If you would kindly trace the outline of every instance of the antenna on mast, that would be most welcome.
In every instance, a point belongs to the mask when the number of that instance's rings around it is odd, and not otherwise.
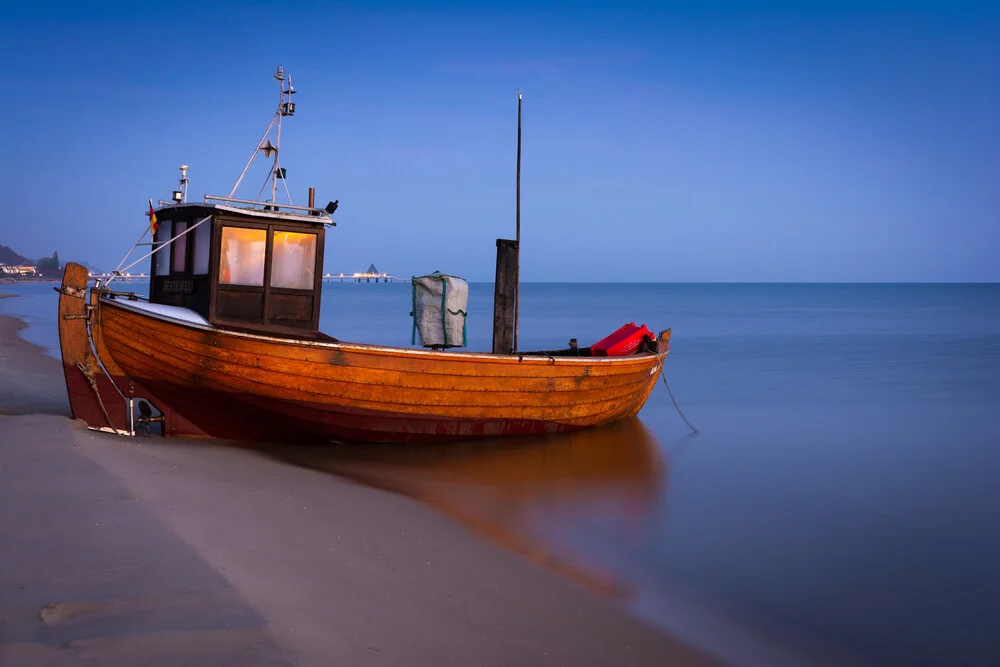
[[[229,194],[229,198],[233,198],[257,155],[258,151],[263,153],[266,159],[273,159],[272,166],[258,196],[258,200],[263,191],[269,179],[272,185],[270,203],[276,205],[276,193],[278,179],[284,183],[287,172],[280,164],[281,121],[283,117],[295,115],[295,103],[291,101],[291,96],[297,92],[292,85],[290,74],[286,73],[282,65],[278,66],[273,78],[278,81],[279,89],[279,101],[277,109],[268,126],[258,143],[239,178]],[[269,136],[277,124],[275,140],[272,144]],[[285,189],[289,204],[293,204],[286,183]]]
[[[290,74],[286,76],[283,66],[279,65],[273,77],[278,81],[280,95],[277,116],[276,142],[274,146],[274,163],[271,171],[272,189],[270,200],[272,204],[276,203],[277,180],[285,180],[286,170],[279,165],[282,117],[294,115],[295,105],[291,100],[291,95],[296,92],[292,86]],[[289,197],[289,203],[292,203],[286,185],[286,193]],[[287,88],[285,83],[287,78]]]

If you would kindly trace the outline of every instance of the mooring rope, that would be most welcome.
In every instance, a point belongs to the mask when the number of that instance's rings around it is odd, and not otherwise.
[[[665,373],[661,372],[661,377],[676,410],[687,425],[694,433],[698,433],[698,431],[689,421],[681,410],[668,384]]]

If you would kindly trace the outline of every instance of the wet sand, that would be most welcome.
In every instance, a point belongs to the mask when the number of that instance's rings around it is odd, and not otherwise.
[[[66,395],[66,387],[60,361],[45,354],[41,348],[25,341],[16,334],[27,325],[18,318],[0,315],[0,415],[12,415],[42,413],[60,415],[68,418],[70,413]]]
[[[480,538],[465,526],[409,498],[353,482],[252,448],[222,443],[150,438],[124,439],[91,431],[69,419],[61,365],[15,335],[21,321],[0,315],[0,541],[4,545],[0,573],[0,665],[140,664],[154,665],[438,665],[442,664],[581,665],[702,665],[711,660],[631,616],[603,595]]]
[[[668,479],[668,466],[657,441],[638,419],[632,418],[601,428],[556,435],[481,439],[473,443],[425,444],[419,447],[392,444],[320,446],[304,445],[248,445],[262,453],[282,461],[352,479],[370,487],[394,491],[438,509],[489,540],[582,585],[593,592],[627,605],[635,602],[635,587],[609,568],[591,563],[582,554],[559,549],[551,540],[550,529],[579,519],[580,512],[599,507],[602,515],[614,514],[625,537],[642,535],[643,526],[662,499]]]

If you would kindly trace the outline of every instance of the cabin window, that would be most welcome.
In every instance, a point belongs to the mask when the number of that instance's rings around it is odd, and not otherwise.
[[[219,283],[232,285],[263,286],[264,265],[267,230],[232,227],[223,227],[221,245],[219,273]]]
[[[280,231],[275,231],[273,235],[272,254],[271,287],[308,290],[314,289],[316,257],[316,234]]]
[[[175,221],[173,230],[174,236],[174,240],[171,247],[172,258],[171,265],[171,272],[178,273],[183,272],[187,272],[187,247],[188,235],[178,237],[177,235],[183,233],[187,228],[188,223],[185,221]]]
[[[192,232],[187,236],[194,236],[193,261],[193,273],[201,275],[207,274],[209,269],[210,246],[211,232],[211,223],[207,220],[203,222]]]
[[[170,248],[166,247],[159,251],[154,255],[155,259],[155,275],[168,275],[170,266]],[[156,247],[163,247],[164,242],[171,238],[172,234],[172,221],[166,220],[159,223],[155,236],[155,243],[161,244]]]

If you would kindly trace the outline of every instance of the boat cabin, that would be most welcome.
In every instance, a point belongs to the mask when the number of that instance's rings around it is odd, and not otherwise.
[[[164,247],[152,256],[149,301],[153,303],[186,307],[200,314],[213,325],[233,329],[306,338],[318,338],[324,246],[325,225],[333,224],[323,210],[303,207],[293,212],[282,211],[276,206],[267,210],[239,207],[228,202],[224,204],[201,203],[165,205],[156,211],[157,228],[153,247]]]

